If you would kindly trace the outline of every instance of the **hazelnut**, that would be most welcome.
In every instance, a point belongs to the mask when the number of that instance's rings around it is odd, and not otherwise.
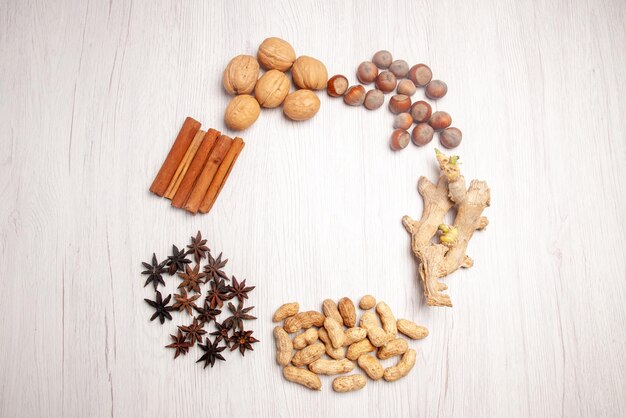
[[[296,59],[296,55],[292,46],[287,42],[279,38],[271,37],[264,40],[259,47],[257,57],[262,66],[268,69],[275,69],[283,72],[289,70]]]
[[[255,88],[255,96],[260,105],[265,108],[275,108],[281,104],[289,92],[290,86],[290,82],[287,76],[283,72],[276,70],[268,70],[258,81]]]
[[[409,71],[408,76],[411,81],[418,87],[422,87],[426,85],[431,81],[432,77],[432,71],[427,65],[423,64],[417,64],[412,67]]]
[[[357,70],[357,77],[360,82],[364,84],[370,84],[375,81],[378,74],[378,69],[372,62],[366,61],[360,64]]]
[[[429,124],[425,123],[420,123],[415,126],[412,132],[412,142],[417,146],[422,146],[428,144],[432,139],[434,135],[434,130]]]
[[[237,95],[229,103],[226,109],[224,119],[227,126],[231,129],[237,131],[244,130],[253,124],[258,119],[260,112],[260,108],[259,104],[255,98],[249,95]]]
[[[364,107],[370,110],[374,110],[380,108],[384,102],[384,95],[379,89],[373,89],[368,91],[365,97],[364,103]]]
[[[394,74],[388,71],[382,71],[376,79],[376,87],[384,93],[388,93],[392,91],[396,88],[396,78]]]
[[[398,128],[402,129],[407,130],[410,128],[413,123],[413,119],[412,116],[408,113],[401,113],[394,117],[393,128]]]
[[[436,100],[441,98],[445,96],[447,92],[447,87],[446,83],[440,80],[432,80],[427,84],[425,91],[426,96],[431,99]]]
[[[327,91],[330,96],[334,97],[338,97],[343,96],[347,89],[349,85],[348,81],[346,77],[342,75],[335,75],[328,80],[327,85]]]
[[[390,140],[390,145],[391,149],[395,151],[403,149],[408,145],[410,141],[410,137],[409,133],[405,130],[401,129],[395,129],[392,134]]]
[[[434,130],[438,131],[446,128],[450,126],[452,121],[450,116],[447,112],[443,111],[435,111],[432,115],[428,123],[432,126]]]
[[[360,85],[356,85],[348,88],[348,89],[343,97],[345,103],[351,106],[360,106],[364,101],[366,93],[364,87]]]
[[[444,130],[440,133],[440,142],[442,146],[449,149],[457,147],[461,143],[462,137],[462,132],[457,128],[453,127],[449,127]]]
[[[375,53],[372,59],[372,61],[378,68],[383,69],[388,69],[391,64],[393,60],[390,52],[386,50],[382,50]]]
[[[412,96],[416,91],[417,89],[413,82],[412,81],[407,79],[403,79],[398,83],[397,88],[397,93],[399,94],[403,94],[408,96]]]
[[[427,122],[430,118],[432,113],[432,109],[431,105],[427,102],[423,101],[417,101],[411,106],[410,113],[416,123]]]
[[[408,111],[411,106],[411,101],[409,97],[401,94],[398,94],[391,97],[389,104],[389,109],[392,113],[396,114],[401,113]]]
[[[316,94],[313,91],[305,89],[301,89],[290,94],[285,98],[283,106],[283,113],[289,118],[295,121],[302,121],[310,119],[318,112],[320,105],[320,101]]]
[[[326,87],[328,79],[327,71],[325,65],[320,61],[314,58],[306,56],[299,56],[293,64],[291,72],[294,83],[300,88],[314,90],[322,89]]]
[[[244,94],[248,94],[253,91],[259,74],[259,65],[257,61],[253,56],[245,55],[238,55],[230,60],[223,74],[223,85],[226,91],[231,95]]]
[[[392,62],[392,63],[389,67],[389,71],[390,71],[398,78],[405,78],[407,75],[409,71],[409,67],[407,62],[403,60],[396,60]]]

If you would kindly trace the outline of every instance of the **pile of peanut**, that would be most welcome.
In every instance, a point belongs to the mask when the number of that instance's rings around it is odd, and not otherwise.
[[[330,299],[323,300],[322,312],[312,311],[299,312],[298,302],[284,304],[278,308],[273,317],[274,322],[284,321],[283,326],[276,326],[273,332],[276,345],[276,362],[283,367],[283,375],[289,381],[300,384],[312,390],[321,390],[322,385],[319,375],[336,375],[350,373],[355,369],[354,361],[365,374],[352,374],[334,378],[332,386],[336,392],[346,392],[358,390],[364,387],[367,382],[366,376],[375,381],[382,378],[389,382],[395,381],[407,375],[416,363],[416,351],[409,348],[406,340],[398,337],[398,331],[411,339],[418,340],[428,336],[428,330],[407,319],[396,319],[388,305],[382,301],[377,304],[374,296],[366,295],[359,301],[359,307],[364,311],[357,326],[356,308],[350,298],[344,297],[337,303]],[[401,357],[395,365],[384,368],[380,361],[390,359],[394,357]],[[288,335],[298,333],[293,339]]]

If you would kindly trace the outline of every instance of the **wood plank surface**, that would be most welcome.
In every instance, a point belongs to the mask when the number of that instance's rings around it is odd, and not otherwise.
[[[269,1],[258,2],[130,0],[0,1],[0,281],[3,297],[0,306],[0,417],[246,417],[401,417],[617,417],[626,415],[626,168],[626,3],[620,0],[487,1]],[[190,216],[147,191],[186,115],[231,135],[221,119],[229,98],[221,86],[221,73],[232,55],[255,54],[259,43],[270,35],[290,40],[298,55],[311,55],[324,61],[330,74],[343,73],[355,82],[354,69],[379,49],[389,49],[397,58],[430,64],[436,77],[448,82],[449,92],[435,107],[449,112],[465,136],[458,150],[466,179],[485,179],[493,190],[487,230],[476,234],[467,251],[476,264],[447,278],[453,309],[426,307],[401,217],[421,215],[422,203],[415,188],[419,175],[436,176],[433,150],[439,142],[394,153],[387,148],[393,116],[384,109],[375,112],[349,107],[319,91],[321,110],[313,120],[296,124],[285,119],[279,109],[263,110],[258,122],[241,134],[247,144],[210,215]],[[414,372],[396,383],[371,382],[359,393],[335,394],[327,378],[320,394],[284,381],[274,359],[271,314],[282,302],[299,301],[303,308],[320,309],[322,299],[349,296],[356,300],[368,292],[387,302],[397,314],[429,327],[430,337],[410,344],[419,353]],[[173,244],[183,245],[200,229],[214,250],[230,259],[227,271],[257,286],[252,298],[258,318],[252,326],[261,342],[244,358],[234,354],[211,370],[194,363],[200,351],[174,361],[165,346],[182,316],[164,326],[149,321],[150,309],[141,299],[154,296],[139,272],[154,250],[163,259]],[[167,293],[175,290],[175,280],[168,280]]]

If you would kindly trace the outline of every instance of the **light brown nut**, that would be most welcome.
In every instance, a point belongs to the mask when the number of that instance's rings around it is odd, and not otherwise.
[[[373,356],[369,354],[362,354],[358,359],[358,364],[361,369],[373,380],[378,380],[382,378],[384,370],[380,362]]]
[[[386,303],[381,301],[377,304],[376,309],[381,321],[382,327],[386,333],[391,334],[395,336],[397,333],[397,329],[396,320],[394,315],[390,308]]]
[[[371,328],[374,327],[379,327],[380,325],[376,315],[373,311],[367,311],[362,314],[362,315],[359,323],[361,328],[365,329],[366,331]]]
[[[343,326],[343,320],[340,314],[336,303],[331,299],[325,299],[323,302],[323,312],[325,316],[335,319],[340,326]]]
[[[353,327],[345,330],[345,339],[344,346],[348,346],[356,342],[358,342],[366,338],[367,334],[366,330],[360,327]]]
[[[406,319],[400,319],[396,321],[397,327],[400,332],[410,338],[417,340],[425,338],[429,333],[428,328],[418,325],[411,321]]]
[[[290,86],[290,82],[287,76],[279,70],[271,70],[262,75],[255,87],[255,96],[260,105],[265,108],[273,108],[277,107],[282,103],[289,92]]]
[[[320,343],[315,343],[308,346],[301,350],[296,352],[292,359],[292,364],[295,366],[300,366],[307,365],[317,360],[324,354],[325,350],[324,344]]]
[[[395,381],[407,375],[415,364],[416,360],[416,351],[412,349],[408,349],[403,355],[397,365],[388,368],[384,370],[383,376],[385,380],[390,382]]]
[[[339,97],[343,96],[347,89],[348,89],[349,83],[346,77],[342,75],[335,75],[328,80],[327,85],[327,90],[328,94],[332,97]]]
[[[320,61],[314,58],[307,56],[300,56],[294,62],[291,70],[292,72],[292,78],[295,85],[303,89],[318,90],[326,88],[328,79],[328,74],[325,65]]]
[[[364,375],[356,374],[354,375],[338,377],[333,380],[333,390],[342,393],[346,392],[355,391],[361,389],[366,385],[367,381],[366,377]]]
[[[328,334],[331,343],[334,348],[339,348],[343,346],[345,341],[345,334],[342,327],[335,319],[327,316],[324,322],[324,327]]]
[[[403,60],[396,60],[392,62],[392,63],[389,67],[389,71],[390,71],[399,79],[406,77],[409,71],[409,66],[407,62]]]
[[[242,94],[234,97],[229,103],[225,111],[224,120],[227,126],[231,129],[237,131],[245,130],[257,120],[260,114],[260,108],[259,104],[254,97],[246,94]]]
[[[346,347],[334,348],[332,345],[329,337],[327,332],[325,328],[320,328],[318,332],[320,340],[325,344],[326,354],[333,359],[338,360],[342,359],[346,357]]]
[[[353,106],[359,106],[364,103],[365,98],[366,94],[364,87],[360,85],[349,86],[343,97],[343,101],[348,105]]]
[[[279,326],[276,326],[273,331],[276,347],[276,360],[279,365],[284,366],[288,365],[291,361],[293,349],[293,345],[291,340],[289,336],[283,328]]]
[[[366,295],[361,298],[361,299],[359,303],[359,307],[363,310],[368,310],[372,308],[376,305],[376,300],[374,296],[370,295]]]
[[[408,350],[408,344],[406,340],[399,338],[387,342],[384,346],[380,347],[377,353],[377,357],[382,360],[403,354]]]
[[[223,85],[226,91],[231,95],[244,94],[250,94],[254,90],[259,74],[259,64],[253,56],[245,55],[238,55],[230,60],[223,74]]]
[[[352,371],[354,367],[353,362],[345,358],[340,360],[335,360],[319,359],[309,365],[309,369],[313,372],[317,374],[326,375],[333,375],[347,373]]]
[[[296,59],[296,55],[292,46],[287,41],[274,37],[264,39],[258,50],[257,57],[262,66],[268,69],[275,69],[283,72],[289,70]]]
[[[283,113],[290,119],[296,121],[302,121],[310,119],[318,112],[320,105],[320,101],[316,94],[310,90],[302,89],[289,94],[285,99],[283,105]]]
[[[343,318],[343,322],[344,326],[349,327],[354,327],[356,323],[356,312],[355,307],[352,301],[349,298],[345,297],[340,299],[338,303],[338,309],[342,318]]]
[[[286,303],[280,306],[275,312],[273,316],[273,322],[279,322],[283,320],[288,317],[296,315],[299,311],[299,305],[296,301],[291,303]]]
[[[307,329],[313,326],[320,327],[323,325],[325,317],[320,313],[316,311],[306,311],[297,314],[294,316],[287,318],[284,323],[284,329],[289,333],[294,333],[302,329]]]
[[[315,328],[309,328],[304,332],[296,336],[293,341],[293,347],[297,350],[303,349],[305,347],[318,341],[318,330]]]
[[[415,85],[412,81],[407,79],[403,79],[398,83],[397,88],[397,93],[399,94],[403,94],[409,96],[409,97],[414,95],[417,89]]]
[[[383,328],[376,326],[368,329],[367,333],[369,341],[376,347],[381,347],[395,337],[394,334],[389,333],[385,332]]]
[[[351,360],[356,361],[361,355],[375,351],[376,349],[368,339],[364,339],[364,340],[351,344],[348,348],[346,355],[347,358]]]
[[[314,373],[308,370],[291,366],[288,366],[283,369],[283,375],[285,379],[292,382],[297,383],[306,387],[313,390],[321,390],[321,381],[318,376]]]

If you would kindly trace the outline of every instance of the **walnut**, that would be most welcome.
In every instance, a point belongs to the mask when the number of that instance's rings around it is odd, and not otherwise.
[[[295,52],[292,46],[287,42],[279,38],[272,37],[264,40],[258,50],[257,57],[262,66],[270,70],[274,69],[285,72],[290,69],[296,58]]]
[[[244,94],[249,94],[253,91],[257,81],[259,72],[259,64],[253,56],[245,55],[239,55],[231,59],[223,74],[223,84],[226,91],[231,95]]]
[[[311,118],[318,112],[320,105],[320,101],[316,94],[310,90],[302,89],[303,90],[298,90],[288,95],[284,101],[283,110],[284,114],[289,118],[295,121],[303,121]]]
[[[231,100],[226,109],[224,119],[227,126],[231,129],[237,131],[245,130],[250,126],[258,119],[260,112],[260,107],[256,99],[249,95],[238,95]]]
[[[314,90],[318,90],[326,88],[328,78],[328,74],[325,65],[320,61],[314,58],[306,56],[300,56],[295,61],[292,68],[292,77],[295,84],[300,88]]]
[[[274,108],[278,106],[282,103],[289,92],[290,86],[290,82],[287,76],[283,72],[276,70],[270,70],[263,75],[258,81],[255,88],[255,96],[260,105],[265,108]]]

